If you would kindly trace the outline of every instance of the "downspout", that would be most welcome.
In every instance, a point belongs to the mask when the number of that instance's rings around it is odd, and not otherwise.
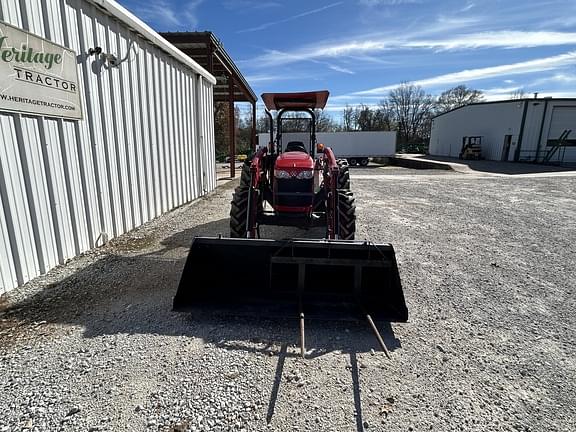
[[[538,163],[538,159],[540,150],[540,148],[542,141],[542,137],[544,126],[545,119],[547,111],[548,101],[550,100],[546,99],[545,98],[543,113],[540,127],[539,136],[538,134],[539,138],[537,145],[536,153],[534,161],[534,163]]]
[[[514,159],[515,162],[518,162],[520,154],[523,136],[524,130],[527,111],[528,105],[528,100],[524,100],[524,105],[521,123],[520,130],[517,147],[515,152]]]

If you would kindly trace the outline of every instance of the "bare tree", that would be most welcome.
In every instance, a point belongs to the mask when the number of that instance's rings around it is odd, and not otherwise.
[[[392,116],[390,104],[388,100],[381,100],[378,105],[375,111],[375,130],[384,131],[389,131],[393,130],[394,126],[394,122]]]
[[[339,130],[338,124],[334,120],[326,111],[316,110],[316,132],[335,132]]]
[[[375,124],[374,113],[369,106],[362,104],[356,108],[354,114],[354,120],[356,124],[357,130],[364,131],[370,131],[374,130],[374,122]]]
[[[354,108],[348,105],[347,104],[343,111],[343,122],[342,127],[344,131],[352,131],[356,130],[355,113],[355,112]]]
[[[425,129],[429,123],[434,107],[434,101],[432,96],[424,91],[422,87],[413,84],[405,83],[390,91],[388,101],[391,115],[397,126],[400,143],[412,143],[424,141],[430,132]]]
[[[264,114],[260,114],[257,118],[256,126],[257,132],[258,133],[269,133],[270,129],[270,122],[268,117]]]
[[[442,92],[436,103],[436,112],[439,114],[449,111],[453,109],[473,103],[479,102],[483,100],[483,95],[481,91],[469,88],[464,85],[460,85]]]
[[[522,99],[526,97],[526,93],[523,88],[518,88],[510,93],[510,99],[515,100]]]
[[[391,130],[392,124],[389,107],[387,101],[381,101],[377,107],[372,107],[361,104],[355,108],[351,116],[354,126],[353,130],[366,131],[386,131]]]

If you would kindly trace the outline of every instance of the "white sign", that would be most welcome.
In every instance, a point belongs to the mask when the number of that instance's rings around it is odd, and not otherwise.
[[[59,117],[75,119],[82,119],[81,103],[78,78],[76,52],[29,33],[0,21],[0,111],[12,111],[54,117]]]

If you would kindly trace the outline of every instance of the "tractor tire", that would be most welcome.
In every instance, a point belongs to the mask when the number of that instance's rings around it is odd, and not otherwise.
[[[246,238],[246,225],[248,214],[248,202],[249,188],[245,187],[242,184],[236,188],[233,197],[231,204],[230,217],[230,238]]]
[[[242,168],[240,179],[240,186],[250,187],[251,177],[251,170],[250,172],[251,161],[246,160],[243,165]]]
[[[339,232],[339,238],[343,240],[354,240],[356,226],[355,203],[355,199],[352,192],[348,191],[339,191],[338,196]]]
[[[361,159],[359,163],[360,163],[360,165],[364,167],[369,165],[369,160],[368,158],[364,158],[362,159]]]
[[[240,185],[235,190],[231,204],[230,217],[230,238],[246,238],[246,225],[248,214],[248,198],[251,181],[251,170],[250,172],[251,161],[246,160],[243,165],[240,180]],[[263,210],[263,203],[261,199],[258,205],[257,214],[259,215]]]
[[[338,190],[342,190],[349,191],[350,189],[350,177],[348,161],[345,159],[341,159],[337,161],[339,169],[338,181],[337,188]]]

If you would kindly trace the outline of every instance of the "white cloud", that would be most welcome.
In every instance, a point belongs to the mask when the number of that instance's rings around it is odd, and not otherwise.
[[[425,87],[429,87],[450,84],[457,84],[497,77],[511,75],[537,72],[557,69],[569,65],[576,65],[576,51],[572,51],[560,55],[532,60],[516,63],[461,71],[437,76],[425,79],[414,81],[411,83]],[[398,86],[398,84],[394,84],[354,93],[356,95],[381,95],[385,94],[392,89]]]
[[[520,86],[512,86],[508,87],[502,87],[482,89],[481,90],[483,93],[484,99],[487,101],[510,99],[512,94],[516,91],[524,89]]]
[[[223,3],[225,8],[232,10],[260,9],[266,9],[282,7],[281,3],[277,1],[250,0],[228,0]]]
[[[573,45],[576,40],[576,33],[540,31],[533,32],[519,31],[497,31],[493,32],[486,32],[455,35],[449,39],[408,41],[403,46],[408,47],[432,49],[451,50],[489,48],[526,48],[546,46]]]
[[[503,91],[506,90],[501,88],[502,92],[498,92],[499,89],[492,89],[486,91],[484,95],[486,101],[509,100],[511,97],[514,90],[510,91]],[[561,98],[576,98],[576,91],[538,91],[538,98],[552,97],[556,99]],[[526,97],[529,98],[533,97],[533,92],[526,92]]]
[[[259,74],[255,75],[249,75],[244,78],[251,84],[255,84],[265,82],[287,81],[290,80],[298,80],[309,79],[311,76],[299,75],[288,75],[284,74],[280,75],[274,75]]]
[[[283,52],[272,50],[249,61],[262,67],[280,65],[326,58],[356,57],[360,56],[377,58],[376,54],[388,51],[413,49],[444,50],[465,50],[495,48],[509,49],[534,47],[572,45],[576,42],[576,32],[518,31],[496,31],[465,34],[455,34],[448,38],[424,38],[410,37],[403,39],[388,36],[376,37],[336,42],[324,42],[288,52]]]
[[[345,68],[335,65],[330,64],[328,67],[333,70],[339,72],[347,74],[355,75],[355,72],[349,69]]]
[[[242,33],[258,31],[271,27],[275,25],[292,21],[309,15],[316,14],[337,6],[343,4],[343,0],[338,2],[334,3],[318,8],[300,13],[281,20],[270,22],[264,23],[258,26],[246,29],[240,30],[236,33]]]
[[[198,21],[196,14],[196,9],[204,0],[197,0],[189,1],[184,4],[173,5],[169,0],[156,0],[148,3],[138,2],[135,6],[131,8],[138,17],[147,22],[154,22],[156,30],[160,30],[161,28],[172,29],[175,27],[185,27],[191,30],[197,29]]]
[[[572,84],[576,84],[576,74],[564,73],[557,73],[555,75],[535,81],[535,82],[531,83],[532,86],[539,85],[546,83]]]

